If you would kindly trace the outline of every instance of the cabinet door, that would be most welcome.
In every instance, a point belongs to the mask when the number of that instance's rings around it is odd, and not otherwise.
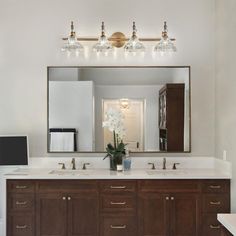
[[[170,235],[173,236],[195,236],[199,235],[199,219],[200,213],[199,198],[197,194],[189,194],[185,193],[183,194],[174,194],[176,195],[170,197],[171,207],[171,231]]]
[[[48,194],[38,194],[36,201],[36,235],[39,236],[67,236],[66,231],[67,212],[66,210],[67,206],[67,202],[65,194],[50,193]]]
[[[144,193],[143,193],[139,195],[139,227],[140,236],[165,236],[169,235],[169,224],[168,226],[169,220],[169,209],[170,205],[169,196],[164,194]]]
[[[97,236],[98,234],[98,224],[99,220],[98,211],[98,195],[95,193],[80,193],[76,194],[68,194],[68,236]]]

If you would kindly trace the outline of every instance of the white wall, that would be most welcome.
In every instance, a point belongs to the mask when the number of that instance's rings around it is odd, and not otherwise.
[[[218,158],[222,158],[223,150],[227,150],[227,159],[231,161],[233,169],[232,189],[231,202],[233,212],[236,213],[236,104],[235,106],[236,98],[236,78],[235,74],[236,66],[236,46],[235,42],[236,34],[236,0],[217,0],[217,13],[216,17],[217,23],[216,31],[217,35],[216,54],[216,103],[216,154]]]
[[[30,156],[49,156],[46,151],[47,93],[46,67],[50,65],[173,65],[192,65],[192,151],[191,156],[214,156],[214,130],[215,126],[214,81],[215,69],[214,65],[215,11],[215,0],[180,0],[176,1],[170,0],[155,0],[143,1],[131,0],[127,1],[123,0],[119,1],[102,0],[98,1],[90,0],[49,0],[38,1],[34,0],[1,0],[0,17],[0,134],[28,133],[30,140]],[[84,59],[70,58],[60,53],[61,38],[69,33],[70,20],[75,20],[75,27],[80,36],[99,35],[100,23],[103,19],[106,23],[108,35],[118,30],[130,35],[132,21],[136,19],[139,35],[145,37],[155,37],[160,36],[164,19],[168,21],[170,35],[176,37],[178,52],[171,58],[152,58],[149,54],[142,59],[126,59],[118,53],[117,58],[98,59],[87,54]]]
[[[145,150],[148,151],[159,150],[159,133],[158,124],[159,94],[159,90],[164,86],[158,86],[152,85],[154,86],[95,86],[95,118],[96,122],[95,123],[95,130],[96,150],[103,150],[104,144],[104,138],[101,138],[101,134],[103,134],[102,121],[102,99],[118,99],[122,98],[137,99],[142,99],[145,101],[144,122],[144,138]]]
[[[94,151],[94,123],[93,125],[94,118],[93,101],[94,97],[93,92],[93,81],[49,81],[49,128],[74,128],[78,131],[77,136],[77,143],[78,151]]]

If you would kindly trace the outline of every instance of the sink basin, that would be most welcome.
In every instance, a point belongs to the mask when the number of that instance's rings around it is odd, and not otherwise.
[[[148,170],[145,172],[149,175],[166,175],[164,176],[169,175],[171,176],[182,175],[190,173],[186,170]]]
[[[90,175],[91,173],[91,171],[89,170],[53,170],[49,172],[49,174],[56,175]]]

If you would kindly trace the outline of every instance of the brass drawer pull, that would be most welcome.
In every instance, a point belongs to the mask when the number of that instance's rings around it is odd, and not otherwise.
[[[210,224],[210,228],[213,229],[220,229],[220,225],[215,225],[217,226],[211,225]]]
[[[16,205],[26,205],[27,203],[27,201],[21,201],[23,202],[19,201],[16,201]]]
[[[220,189],[222,187],[219,185],[210,185],[210,188],[213,189]]]
[[[27,227],[27,225],[16,225],[16,229],[26,229]]]
[[[125,202],[110,202],[111,205],[125,205],[127,203]]]
[[[220,205],[222,203],[219,201],[215,202],[211,201],[210,204],[213,205]]]
[[[126,227],[126,225],[111,225],[109,226],[113,229],[125,229]]]
[[[125,189],[127,187],[125,186],[110,186],[111,189]]]
[[[14,188],[19,189],[25,189],[29,187],[27,186],[23,185],[25,186],[19,185],[18,185]]]

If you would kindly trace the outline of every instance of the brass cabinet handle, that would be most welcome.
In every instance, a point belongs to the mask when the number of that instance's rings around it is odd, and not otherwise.
[[[111,225],[109,226],[113,229],[125,229],[126,227],[126,225]]]
[[[28,187],[24,185],[25,186],[19,185],[18,185],[14,188],[19,189],[26,189]]]
[[[222,187],[219,185],[210,185],[210,188],[213,189],[220,189]]]
[[[215,225],[217,226],[211,225],[210,224],[210,228],[213,229],[220,229],[220,225]]]
[[[66,197],[62,197],[62,200],[66,200]]]
[[[19,201],[16,201],[16,205],[26,205],[27,203],[27,201],[21,201],[23,202]]]
[[[125,189],[127,187],[125,186],[110,186],[111,189]]]
[[[27,225],[16,225],[16,229],[26,229],[27,227]]]
[[[169,197],[166,197],[166,200],[169,200]]]
[[[111,205],[125,205],[127,203],[125,202],[110,202]]]
[[[66,198],[68,199],[69,202],[71,199],[71,197]]]
[[[171,197],[172,202],[174,199],[174,197]]]
[[[210,204],[213,205],[220,205],[222,203],[219,201],[215,202],[211,201]]]

